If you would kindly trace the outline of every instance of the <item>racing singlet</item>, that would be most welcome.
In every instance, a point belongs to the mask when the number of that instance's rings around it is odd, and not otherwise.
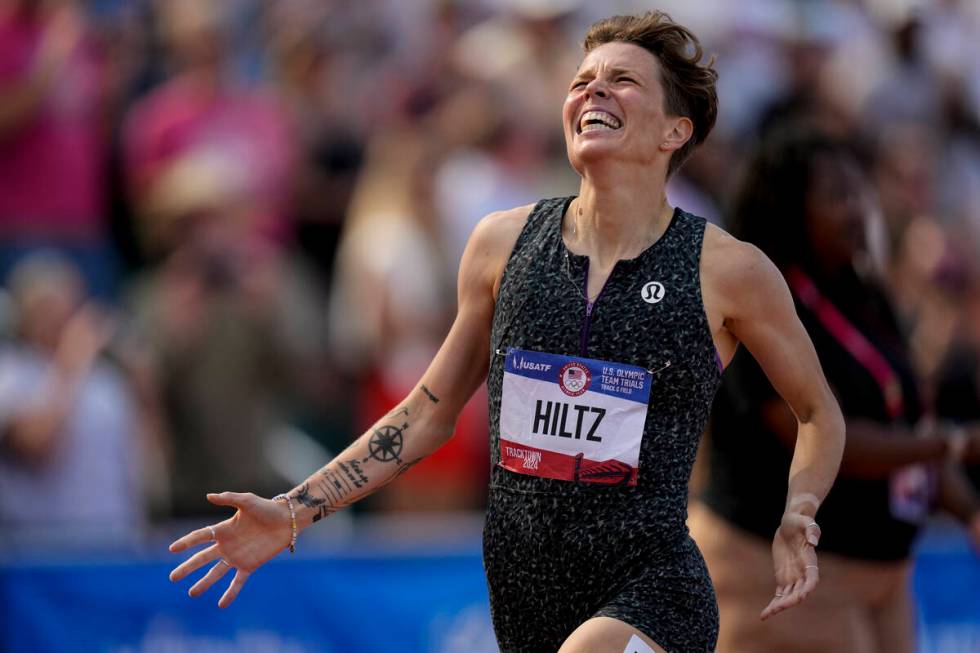
[[[587,494],[614,513],[628,513],[630,527],[685,534],[687,486],[697,448],[720,378],[720,368],[701,299],[699,267],[705,220],[677,209],[663,235],[635,259],[618,261],[599,295],[591,303],[585,298],[589,260],[567,250],[561,235],[562,218],[572,197],[540,201],[533,209],[511,255],[502,279],[491,334],[492,359],[488,381],[490,403],[492,488],[567,496]]]
[[[686,527],[689,476],[721,373],[702,302],[699,270],[705,220],[676,209],[663,236],[634,259],[617,262],[600,294],[590,303],[586,297],[589,258],[570,253],[560,235],[563,218],[572,197],[540,201],[532,210],[504,271],[493,318],[489,378],[491,480],[484,536],[484,555],[494,627],[502,652],[557,650],[571,631],[592,615],[608,616],[630,622],[669,650],[712,651],[717,632],[717,608],[707,571]]]

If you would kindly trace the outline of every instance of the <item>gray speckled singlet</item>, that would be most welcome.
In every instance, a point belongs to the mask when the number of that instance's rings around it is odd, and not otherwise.
[[[699,267],[705,220],[677,209],[663,236],[635,259],[618,262],[588,314],[585,292],[589,258],[569,253],[561,236],[561,222],[572,197],[540,201],[531,212],[505,270],[494,315],[491,342],[494,353],[488,378],[491,428],[491,487],[484,536],[484,554],[494,626],[502,652],[554,652],[579,624],[594,616],[609,616],[630,623],[672,653],[714,651],[718,625],[717,605],[706,567],[686,527],[688,483],[697,448],[721,374],[701,298]],[[638,365],[654,371],[643,436],[637,482],[635,487],[579,483],[514,473],[499,466],[500,413],[504,359],[499,353],[510,347]],[[663,298],[654,304],[640,296],[650,280],[663,284]]]

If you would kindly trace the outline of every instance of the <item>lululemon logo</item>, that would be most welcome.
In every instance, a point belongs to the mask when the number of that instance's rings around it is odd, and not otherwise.
[[[662,300],[665,294],[665,288],[662,283],[656,281],[646,282],[641,292],[641,295],[644,301],[651,304],[655,304]]]

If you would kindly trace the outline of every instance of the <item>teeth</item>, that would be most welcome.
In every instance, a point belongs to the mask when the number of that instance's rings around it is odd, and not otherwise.
[[[581,130],[581,133],[586,133],[588,132],[602,130],[611,131],[614,129],[606,124],[600,123],[589,123],[591,124],[584,125]]]
[[[591,131],[595,128],[600,128],[616,130],[621,126],[620,121],[613,115],[603,111],[588,111],[580,118],[580,129],[582,132]]]

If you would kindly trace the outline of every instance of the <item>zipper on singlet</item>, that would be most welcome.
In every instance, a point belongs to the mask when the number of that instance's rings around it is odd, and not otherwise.
[[[595,306],[603,294],[610,279],[615,270],[615,266],[608,276],[594,301],[588,301],[588,285],[590,260],[586,258],[583,288],[583,296],[586,300],[586,311],[580,333],[580,342],[581,356],[588,356],[588,340],[591,323],[591,317]]]

